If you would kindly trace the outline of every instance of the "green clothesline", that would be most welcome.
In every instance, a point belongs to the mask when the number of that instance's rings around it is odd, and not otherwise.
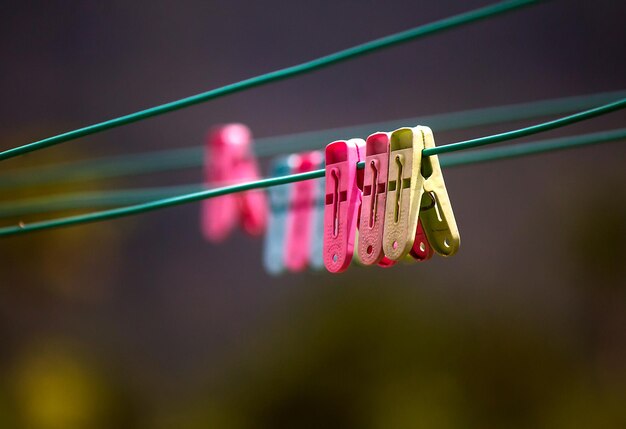
[[[11,218],[60,211],[101,208],[142,203],[152,200],[172,197],[177,195],[200,192],[207,188],[203,183],[177,186],[129,189],[110,191],[81,192],[52,196],[40,197],[8,202],[5,207],[0,207],[0,218]],[[442,155],[440,159],[441,166],[449,168],[478,163],[531,155],[585,146],[626,140],[626,128],[616,130],[544,140],[536,142],[519,144],[447,155]]]
[[[110,219],[137,214],[159,209],[198,201],[232,193],[275,186],[299,181],[323,177],[325,173],[324,169],[305,173],[264,179],[257,181],[218,188],[177,196],[135,205],[70,217],[27,224],[21,223],[15,226],[0,228],[0,236],[12,235],[34,231],[74,225]],[[513,139],[557,128],[612,112],[626,107],[626,97],[624,99],[559,119],[503,133],[460,142],[424,150],[423,155],[428,156],[440,153],[451,152]],[[364,163],[358,163],[358,168],[364,168]]]
[[[410,124],[427,124],[438,133],[442,132],[543,117],[571,112],[592,107],[621,98],[626,97],[626,91],[615,91],[610,92],[477,109],[372,123],[256,139],[253,149],[257,157],[267,157],[287,153],[294,153],[321,148],[331,141],[342,138],[365,137],[374,132],[382,130],[391,130]],[[34,186],[56,185],[62,183],[153,173],[201,167],[204,161],[204,146],[158,151],[40,166],[0,173],[0,189],[12,189]]]
[[[199,94],[105,121],[0,152],[0,161],[89,135],[143,120],[231,94],[314,71],[383,49],[413,40],[501,14],[525,6],[536,3],[540,0],[508,0],[460,14],[381,38],[319,58],[297,65],[278,70],[224,86]]]
[[[626,98],[614,102],[565,117],[532,126],[527,127],[516,130],[484,137],[477,138],[433,148],[428,148],[423,150],[423,156],[429,156],[433,155],[453,152],[501,142],[509,140],[523,137],[558,128],[606,114],[626,108]]]

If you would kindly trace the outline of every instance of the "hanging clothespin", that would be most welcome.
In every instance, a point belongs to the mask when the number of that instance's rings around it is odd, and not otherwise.
[[[289,200],[293,184],[285,184],[268,188],[269,204],[269,211],[268,222],[264,246],[264,265],[267,272],[276,275],[284,271],[285,267],[285,241]],[[290,161],[292,158],[288,156],[282,156],[275,159],[272,163],[270,170],[270,177],[276,177],[285,176],[291,174],[293,167]]]
[[[252,152],[252,141],[250,129],[242,124],[228,124],[212,129],[207,138],[207,149],[205,157],[205,182],[210,186],[214,183],[222,183],[233,184],[260,179],[259,169],[255,158]],[[248,191],[240,193],[226,195],[206,200],[202,203],[202,230],[205,236],[209,241],[218,242],[226,238],[238,222],[242,224],[244,231],[252,235],[259,235],[264,232],[267,220],[267,202],[265,193],[261,191]]]
[[[389,145],[390,133],[378,132],[369,136],[366,141],[366,150],[364,174],[363,193],[360,215],[359,228],[359,234],[358,255],[361,262],[366,265],[378,264],[383,267],[393,266],[395,262],[385,257],[383,250],[383,237],[389,165]]]
[[[310,265],[313,270],[320,270],[324,268],[324,253],[323,249],[325,196],[325,180],[321,178],[319,179],[314,179],[315,185],[315,204],[313,209],[311,250]],[[314,170],[318,170],[324,168],[324,154],[319,152],[318,164],[314,168]]]
[[[291,271],[296,272],[303,271],[310,263],[312,246],[314,214],[318,185],[314,179],[295,182],[291,188],[290,192],[286,231],[285,266]],[[293,173],[298,174],[312,171],[318,167],[322,157],[320,152],[314,151],[293,156]]]
[[[423,179],[423,193],[421,203],[420,219],[428,242],[435,252],[443,256],[452,256],[458,251],[460,244],[460,236],[444,180],[439,160],[437,155],[432,155],[428,157],[423,157],[421,163],[421,175]],[[434,136],[430,127],[419,127],[423,140],[423,145],[425,149],[435,148]]]
[[[425,261],[431,259],[433,255],[433,250],[423,229],[421,220],[422,219],[418,220],[417,230],[414,242],[412,247],[409,253],[413,260],[421,261]],[[423,208],[419,209],[423,211]]]
[[[408,254],[419,260],[428,259],[430,252],[430,247],[439,254],[446,256],[452,255],[458,250],[459,236],[437,156],[422,157],[422,150],[427,147],[434,147],[434,138],[430,128],[418,126],[414,128],[401,128],[391,133],[387,200],[385,211],[385,224],[383,238],[383,248],[386,256],[393,260],[398,260]],[[420,218],[423,229],[423,233],[417,229]],[[425,209],[420,212],[421,205]]]
[[[358,251],[360,244],[360,223],[362,204],[362,199],[364,184],[365,170],[357,168],[356,177],[357,186],[359,190],[361,198],[358,207],[356,228],[354,242],[354,247],[357,251],[353,254],[352,264],[358,266],[364,266],[366,265],[361,259]],[[360,161],[365,161],[365,150],[366,144],[359,147],[359,157]]]
[[[418,220],[421,197],[423,190],[423,179],[420,172],[423,145],[421,133],[411,128],[401,128],[391,133],[390,140],[389,170],[388,175],[383,244],[384,253],[389,259],[397,261],[409,253],[414,243]]]
[[[325,149],[326,170],[324,226],[324,262],[328,271],[335,273],[343,271],[349,266],[353,256],[355,233],[358,220],[358,212],[361,201],[361,193],[358,187],[357,178],[357,163],[364,158],[365,141],[361,139],[346,140],[331,142]]]

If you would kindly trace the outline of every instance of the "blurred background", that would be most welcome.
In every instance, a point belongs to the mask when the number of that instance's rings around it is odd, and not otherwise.
[[[625,150],[622,142],[592,147],[445,170],[446,182],[463,240],[456,257],[384,270],[353,267],[343,274],[309,273],[271,277],[262,270],[262,241],[237,232],[223,245],[208,244],[200,235],[197,203],[118,220],[0,239],[0,426],[20,428],[248,428],[339,427],[343,428],[626,427],[626,239]],[[4,2],[0,6],[0,149],[5,149],[327,54],[362,42],[491,3],[487,1],[221,1],[86,1]],[[626,88],[626,5],[622,2],[554,0],[306,75],[2,162],[3,172],[62,161],[202,145],[206,131],[215,123],[244,122],[260,137]],[[0,206],[20,198],[69,192],[197,183],[203,178],[200,168],[176,172],[1,191]],[[620,112],[538,136],[533,140],[623,127],[626,113]],[[435,134],[439,145],[528,125],[528,121]],[[43,215],[1,220],[3,226],[52,216]]]

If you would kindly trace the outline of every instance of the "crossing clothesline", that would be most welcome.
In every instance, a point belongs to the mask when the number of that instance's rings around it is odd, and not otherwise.
[[[74,210],[101,208],[132,204],[144,203],[150,200],[168,198],[178,195],[200,192],[206,189],[205,184],[198,184],[158,187],[127,189],[107,191],[78,192],[59,195],[31,198],[18,201],[11,201],[0,207],[0,218],[11,218],[46,213]],[[441,166],[449,168],[472,164],[526,156],[598,144],[616,142],[626,140],[626,128],[614,130],[557,138],[493,148],[443,155],[440,160]]]
[[[395,129],[407,124],[423,123],[438,131],[450,131],[563,114],[593,107],[603,103],[626,97],[626,90],[537,101],[408,118],[365,124],[255,139],[253,150],[256,157],[268,157],[288,153],[319,149],[324,143],[332,140],[357,136],[363,137],[382,129]],[[59,163],[9,171],[0,172],[0,190],[17,189],[32,186],[40,187],[87,180],[110,178],[178,170],[203,166],[204,147],[198,146],[179,149],[173,149],[79,161]]]
[[[119,208],[58,219],[31,223],[27,224],[21,223],[16,226],[0,228],[0,236],[8,236],[28,232],[81,224],[133,215],[159,209],[203,200],[233,193],[279,185],[323,177],[326,170],[322,169],[304,173],[264,179],[257,181],[239,184],[166,198],[155,201]],[[626,107],[626,97],[614,102],[558,119],[507,132],[459,142],[423,150],[421,155],[426,156],[453,152],[514,139],[547,131],[610,113]],[[358,164],[358,168],[363,169],[364,165],[362,162]],[[542,150],[548,150],[543,145]]]
[[[281,69],[224,86],[202,93],[105,121],[6,150],[0,152],[0,161],[69,141],[174,111],[228,95],[307,73],[362,56],[367,54],[471,23],[540,2],[540,0],[507,0],[433,22],[371,41],[297,65]]]

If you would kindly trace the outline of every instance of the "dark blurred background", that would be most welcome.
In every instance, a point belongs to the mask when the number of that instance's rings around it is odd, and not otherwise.
[[[353,267],[343,274],[311,273],[270,277],[261,265],[262,241],[238,233],[219,247],[205,242],[199,232],[197,203],[124,219],[0,240],[0,426],[22,428],[249,428],[338,427],[401,428],[504,427],[517,428],[626,427],[626,235],[625,154],[623,142],[446,170],[446,181],[463,240],[458,256],[384,270]],[[486,1],[264,1],[93,1],[3,2],[0,6],[0,148],[4,149],[324,55],[355,44],[490,3]],[[210,125],[231,121],[246,122],[258,137],[626,88],[626,5],[622,2],[556,0],[381,52],[289,81],[274,84],[3,162],[4,171],[59,161],[200,145]],[[57,185],[1,193],[0,205],[21,197],[75,191],[201,182],[200,168],[181,172]],[[570,135],[625,126],[626,116],[622,111],[534,138]],[[531,124],[531,121],[436,134],[439,145]],[[45,216],[3,220],[3,225],[39,219]]]

